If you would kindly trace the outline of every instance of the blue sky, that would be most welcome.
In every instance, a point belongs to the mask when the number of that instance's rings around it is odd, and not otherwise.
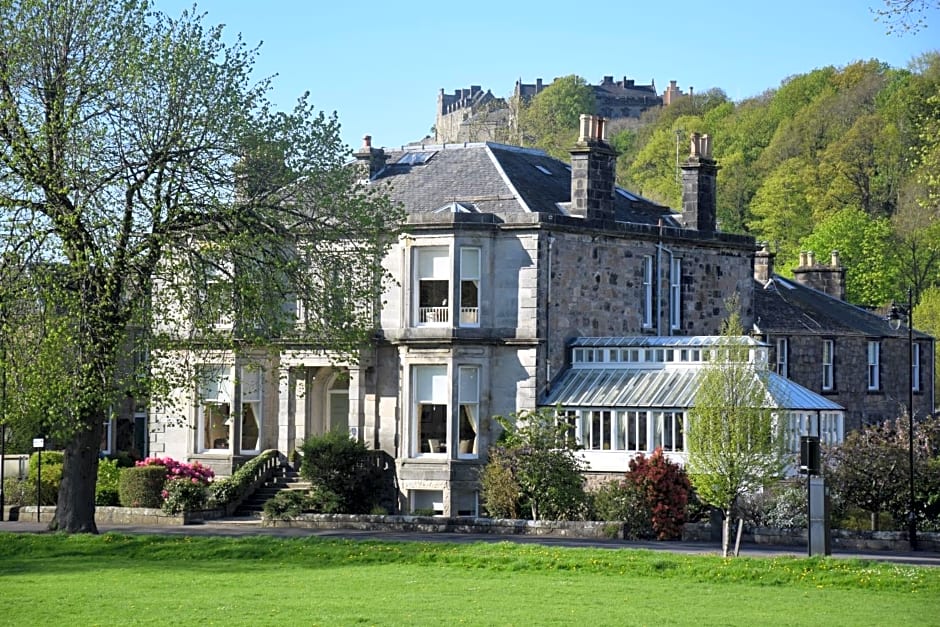
[[[915,35],[887,35],[885,25],[875,21],[869,7],[881,7],[881,0],[792,0],[788,2],[672,0],[569,2],[542,0],[535,2],[476,0],[461,2],[414,0],[385,1],[299,0],[202,0],[196,5],[210,24],[225,24],[228,38],[240,34],[249,45],[263,42],[256,67],[257,77],[276,75],[271,98],[278,108],[289,109],[305,90],[318,110],[338,112],[346,143],[357,149],[364,134],[372,134],[374,145],[393,147],[423,138],[434,123],[438,92],[479,85],[499,96],[509,96],[517,79],[529,83],[574,73],[595,84],[606,75],[655,84],[660,94],[672,79],[685,91],[692,85],[697,93],[718,86],[736,101],[778,86],[787,77],[829,65],[840,67],[857,60],[877,59],[900,68],[924,52],[940,49],[940,10],[928,14],[928,28]],[[176,17],[193,3],[182,0],[155,0],[155,8]]]

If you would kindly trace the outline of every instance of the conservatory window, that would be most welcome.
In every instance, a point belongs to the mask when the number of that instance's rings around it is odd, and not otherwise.
[[[664,452],[679,452],[684,451],[684,416],[683,412],[675,411],[665,411],[663,412],[654,412],[653,416],[654,420],[654,449],[661,446]]]

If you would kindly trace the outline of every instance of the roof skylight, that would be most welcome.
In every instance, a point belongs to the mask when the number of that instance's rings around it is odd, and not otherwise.
[[[424,164],[428,161],[435,155],[437,151],[410,151],[404,153],[396,162],[396,164],[403,165],[420,165]]]

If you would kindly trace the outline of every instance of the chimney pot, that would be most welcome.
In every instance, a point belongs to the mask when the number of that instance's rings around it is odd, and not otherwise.
[[[364,135],[363,140],[363,149],[367,149],[371,148],[371,135],[366,134],[368,135]]]
[[[840,267],[839,251],[834,249],[831,253],[830,265],[834,268]]]

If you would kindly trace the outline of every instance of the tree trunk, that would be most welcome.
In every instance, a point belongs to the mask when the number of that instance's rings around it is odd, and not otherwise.
[[[98,533],[95,521],[95,493],[100,445],[103,426],[102,419],[90,419],[93,428],[79,428],[65,449],[62,479],[58,495],[56,513],[49,529],[64,531],[68,533]]]
[[[874,531],[879,531],[879,512],[875,511],[870,513],[870,519],[871,531],[876,532]]]
[[[730,509],[723,513],[722,530],[722,557],[728,557],[730,540],[730,528],[732,513]]]

